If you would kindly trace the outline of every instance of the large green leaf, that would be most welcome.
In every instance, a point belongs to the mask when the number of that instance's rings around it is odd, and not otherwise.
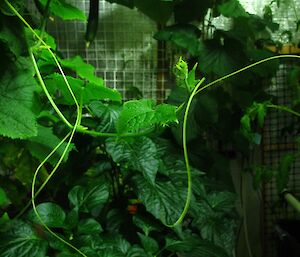
[[[50,12],[56,16],[57,16],[64,20],[77,20],[86,21],[87,18],[86,17],[83,11],[72,5],[63,0],[52,0],[50,3]],[[46,4],[47,0],[40,0],[40,1],[44,7]]]
[[[165,24],[171,16],[173,11],[173,3],[169,2],[163,2],[160,0],[134,0],[134,4],[138,9],[149,17],[156,22],[161,24]]]
[[[150,183],[141,176],[135,176],[134,180],[136,187],[136,193],[143,203],[148,211],[155,217],[160,220],[164,223],[170,224],[175,222],[179,217],[183,209],[187,189],[174,186],[171,181],[163,182],[158,182],[154,184]]]
[[[49,128],[38,125],[38,132],[37,136],[28,139],[26,142],[27,149],[29,150],[32,155],[41,161],[44,160],[47,155],[59,144],[61,140],[54,134],[52,128]],[[63,143],[52,156],[47,161],[53,165],[56,164],[61,157],[67,145],[67,143]],[[63,160],[66,161],[68,158],[69,152],[74,148],[74,144],[71,144],[69,147]]]
[[[53,203],[47,202],[48,203],[43,203],[38,205],[36,208],[39,215],[42,221],[49,227],[63,227],[65,221],[66,215],[62,208],[58,205]],[[39,219],[33,211],[32,210],[29,214],[29,219],[36,223],[41,223]]]
[[[76,186],[69,192],[68,196],[69,200],[74,207],[78,210],[84,212],[90,212],[94,209],[99,207],[104,203],[106,202],[109,196],[109,190],[107,185],[105,184],[101,184],[103,185],[99,185],[88,187]]]
[[[1,257],[45,257],[47,249],[47,242],[38,237],[32,227],[27,224],[27,223],[15,220],[6,224],[7,225],[4,229],[4,231],[0,232],[0,253]]]
[[[124,105],[123,109],[117,122],[117,130],[119,134],[131,132],[136,132],[150,128],[156,125],[160,125],[165,126],[171,123],[177,122],[176,111],[176,107],[171,105],[166,104],[162,104],[155,107],[153,100],[145,99],[140,100],[135,100],[127,101]]]
[[[108,88],[102,85],[98,85],[93,83],[85,83],[83,80],[67,76],[67,79],[78,101],[82,98],[82,103],[87,104],[94,100],[104,100],[121,101],[121,96],[119,92],[113,89]],[[53,94],[56,94],[56,102],[62,104],[69,105],[73,105],[74,101],[61,74],[53,74],[45,77],[45,82],[49,91]]]
[[[33,103],[34,92],[37,88],[36,81],[35,81],[31,72],[24,70],[19,70],[17,74],[7,72],[0,80],[0,134],[14,139],[17,138],[23,139],[37,135],[37,126],[34,113],[31,110]]]
[[[121,163],[130,168],[134,170],[142,172],[145,178],[152,183],[154,183],[159,164],[159,161],[157,155],[157,151],[156,146],[152,140],[146,137],[137,137],[139,138],[123,139],[118,139],[110,138],[106,140],[106,151],[111,155],[113,160],[117,163]]]
[[[87,80],[100,86],[103,86],[104,84],[103,79],[99,77],[95,76],[95,67],[90,64],[85,63],[81,57],[79,56],[75,56],[75,57],[68,59],[61,59],[60,62],[61,63],[63,67],[68,68],[76,72],[77,75],[83,79],[87,79]]]
[[[234,18],[243,16],[247,18],[248,14],[238,0],[227,0],[227,1],[217,6],[220,13],[226,17],[232,17]]]

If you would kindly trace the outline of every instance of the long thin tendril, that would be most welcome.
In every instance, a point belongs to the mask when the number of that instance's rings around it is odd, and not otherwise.
[[[274,56],[266,58],[244,67],[240,69],[222,77],[209,83],[196,92],[196,94],[200,93],[201,91],[214,85],[220,82],[238,74],[247,70],[254,67],[269,61],[277,59],[286,58],[295,58],[300,59],[300,56],[296,55],[276,55],[278,56]]]
[[[183,123],[183,130],[182,134],[183,138],[183,146],[184,156],[187,174],[188,182],[188,186],[186,199],[185,203],[184,208],[178,219],[175,223],[171,224],[164,224],[169,227],[174,227],[180,224],[183,220],[189,208],[192,194],[192,184],[191,169],[189,163],[188,153],[187,144],[187,137],[186,139],[187,131],[186,133],[187,127],[187,121],[190,108],[193,99],[197,92],[199,88],[205,80],[205,78],[202,78],[198,84],[195,87],[189,97],[185,111]]]

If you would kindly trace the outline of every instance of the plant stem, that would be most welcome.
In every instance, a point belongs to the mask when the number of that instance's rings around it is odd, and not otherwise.
[[[285,200],[299,213],[300,213],[300,204],[299,200],[294,197],[291,193],[285,193],[284,196]]]
[[[74,127],[71,124],[65,117],[61,112],[55,103],[46,86],[44,82],[38,67],[33,53],[31,49],[30,48],[29,53],[30,57],[32,61],[36,74],[39,82],[43,90],[47,97],[53,108],[64,123],[70,128]]]
[[[222,77],[209,83],[196,92],[196,94],[197,94],[204,89],[208,88],[218,83],[231,77],[249,69],[266,62],[277,59],[284,58],[295,58],[300,59],[300,56],[296,55],[276,55],[278,56],[273,56],[256,62],[240,69]]]
[[[187,144],[187,121],[190,108],[193,99],[196,94],[198,89],[202,84],[205,80],[205,78],[202,78],[200,82],[196,85],[191,94],[188,100],[184,116],[183,125],[182,138],[183,136],[183,147],[185,163],[187,172],[188,184],[187,195],[185,205],[183,210],[181,214],[176,222],[170,225],[168,224],[164,224],[168,227],[174,227],[180,224],[183,220],[188,211],[192,194],[192,182],[191,171],[189,163],[188,153]]]
[[[267,104],[269,105],[265,105],[267,106],[265,107],[272,108],[279,110],[288,112],[298,117],[300,117],[300,113],[293,110],[285,106],[271,104]]]

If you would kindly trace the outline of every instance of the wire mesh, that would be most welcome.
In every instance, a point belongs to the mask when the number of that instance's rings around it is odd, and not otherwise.
[[[264,130],[263,139],[263,164],[269,166],[271,170],[278,171],[280,162],[285,155],[296,153],[296,146],[294,142],[294,138],[297,134],[296,130],[288,128],[292,124],[296,124],[297,121],[295,117],[289,113],[277,110],[269,110]],[[299,219],[299,217],[293,208],[287,205],[279,196],[275,179],[269,183],[264,185],[264,191],[263,195],[264,199],[263,216],[263,239],[264,257],[277,257],[276,226],[279,220],[286,219]],[[291,61],[285,61],[280,66],[279,70],[273,80],[273,82],[269,89],[269,93],[275,96],[279,105],[291,106],[292,92],[288,85],[288,72],[293,64]],[[300,176],[297,172],[300,167],[300,158],[297,158],[293,163],[290,172],[288,187],[289,190],[293,191],[296,197],[300,197]]]

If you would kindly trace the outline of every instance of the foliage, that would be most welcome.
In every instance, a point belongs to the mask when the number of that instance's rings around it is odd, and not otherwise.
[[[180,59],[174,69],[176,81],[168,101],[157,105],[154,101],[147,99],[122,100],[120,93],[105,86],[103,79],[96,76],[94,67],[84,62],[81,57],[62,58],[56,47],[55,39],[44,30],[49,15],[66,19],[86,20],[84,13],[63,0],[35,0],[36,4],[42,15],[40,31],[21,21],[23,16],[30,20],[24,1],[11,1],[21,16],[5,1],[0,6],[0,54],[5,63],[0,72],[0,158],[0,209],[0,257],[57,256],[61,257],[76,256],[184,256],[231,257],[235,246],[238,216],[235,211],[235,196],[230,175],[230,160],[238,155],[247,156],[254,142],[259,143],[253,132],[253,124],[257,120],[261,127],[272,97],[264,93],[264,87],[276,70],[278,62],[272,62],[239,75],[237,80],[224,80],[223,85],[199,94],[202,90],[199,77],[205,76],[209,85],[216,77],[225,75],[251,62],[273,55],[256,44],[270,40],[269,29],[276,27],[269,16],[264,19],[247,13],[237,0],[219,1],[176,0],[138,1],[122,0],[112,1],[131,8],[136,7],[162,26],[173,16],[176,23],[165,27],[154,36],[159,40],[169,41],[177,47],[186,50],[191,58],[188,63]],[[222,14],[233,20],[233,27],[228,30],[215,29],[213,33],[209,33],[212,19]],[[278,175],[278,187],[282,188],[288,181],[288,172],[294,158],[289,156],[283,159]],[[190,206],[185,221],[175,227],[171,225],[181,217],[186,201]],[[204,22],[204,17],[210,9],[212,14],[208,26],[200,29],[193,24]],[[189,146],[191,168],[186,154],[183,160],[181,146],[186,147],[185,135]],[[189,99],[191,104],[189,113],[182,112]],[[193,180],[193,184],[187,183],[186,174],[187,169]],[[184,136],[181,131],[187,123],[187,132]],[[29,208],[28,202],[33,201],[33,209]],[[33,188],[36,195],[28,196]],[[192,190],[189,199],[187,187]],[[30,190],[32,176],[34,183]]]

